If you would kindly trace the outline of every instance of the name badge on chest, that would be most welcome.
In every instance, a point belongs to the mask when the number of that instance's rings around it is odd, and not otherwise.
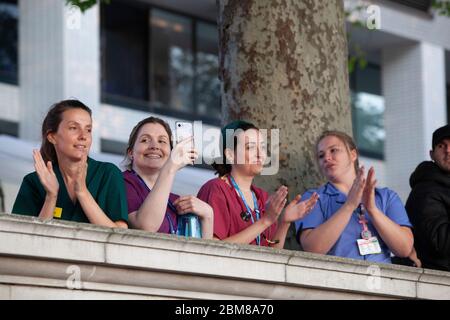
[[[361,235],[362,239],[357,239],[357,243],[359,251],[362,256],[370,254],[378,254],[382,253],[380,245],[378,240],[376,236],[373,236],[368,227],[368,221],[364,215],[364,207],[361,203],[357,209],[358,217],[358,223],[362,225],[362,230]]]
[[[359,251],[362,256],[370,254],[378,254],[382,253],[380,245],[378,240],[377,237],[371,237],[368,239],[358,239],[357,242]]]

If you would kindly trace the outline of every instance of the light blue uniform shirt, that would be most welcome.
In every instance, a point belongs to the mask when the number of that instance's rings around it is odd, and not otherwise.
[[[362,226],[359,222],[358,215],[355,210],[347,225],[335,244],[327,254],[337,256],[383,263],[391,263],[390,250],[379,235],[366,211],[365,216],[368,221],[368,227],[372,234],[378,238],[382,252],[381,254],[372,254],[361,256],[357,244],[357,239],[361,239]],[[302,230],[315,228],[322,224],[332,217],[341,207],[345,203],[347,196],[340,191],[332,184],[329,182],[317,189],[310,189],[302,196],[302,200],[309,199],[314,192],[318,193],[319,198],[313,210],[303,219],[297,220],[295,223],[298,239],[300,239],[300,231]],[[375,188],[375,201],[377,208],[393,221],[401,226],[412,227],[407,215],[406,211],[398,195],[393,191],[387,188]]]

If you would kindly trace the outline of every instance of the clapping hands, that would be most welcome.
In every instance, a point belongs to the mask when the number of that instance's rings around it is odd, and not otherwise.
[[[59,184],[56,176],[53,170],[52,162],[48,160],[46,165],[39,150],[33,150],[34,165],[35,169],[40,181],[46,192],[48,196],[56,198],[58,194],[59,188]]]
[[[319,197],[317,193],[313,193],[313,195],[308,199],[300,202],[301,194],[297,195],[286,207],[283,215],[281,221],[285,223],[289,223],[294,221],[300,219],[304,218],[314,207]],[[268,223],[272,224],[277,220],[281,213],[287,202],[286,198],[288,193],[288,188],[285,186],[281,186],[274,194],[270,196],[266,205],[266,213],[265,217]]]
[[[369,170],[366,178],[365,175],[365,169],[363,165],[358,171],[356,177],[348,194],[347,199],[347,203],[351,205],[355,209],[361,202],[364,206],[369,213],[376,208],[375,199],[375,188],[377,181],[375,178],[374,168],[372,166]]]
[[[305,217],[314,207],[316,203],[319,198],[318,194],[314,192],[310,198],[301,202],[301,195],[299,194],[286,206],[284,214],[282,218],[282,221],[287,223],[292,222]]]

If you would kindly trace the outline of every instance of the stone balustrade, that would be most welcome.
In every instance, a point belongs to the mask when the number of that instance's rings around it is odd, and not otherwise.
[[[0,213],[0,299],[319,299],[450,299],[450,273],[392,265],[372,264],[361,261],[301,252],[232,244],[213,240],[200,240],[134,230],[113,229],[86,224],[61,221],[43,221],[34,218]]]

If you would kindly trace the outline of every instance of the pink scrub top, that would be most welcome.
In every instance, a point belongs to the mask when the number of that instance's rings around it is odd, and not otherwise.
[[[228,185],[226,177],[222,177],[213,179],[204,184],[199,191],[197,197],[206,202],[214,209],[214,236],[219,239],[222,240],[240,232],[252,225],[251,219],[245,220],[241,217],[241,213],[246,211],[245,205],[241,198],[232,185]],[[251,187],[257,199],[259,209],[261,213],[261,218],[265,213],[265,207],[268,197],[268,193],[262,189],[252,185]],[[266,239],[273,240],[277,227],[275,222],[261,234],[261,246],[270,246]],[[254,210],[252,213],[255,223],[256,217]],[[256,237],[250,244],[256,245]]]

